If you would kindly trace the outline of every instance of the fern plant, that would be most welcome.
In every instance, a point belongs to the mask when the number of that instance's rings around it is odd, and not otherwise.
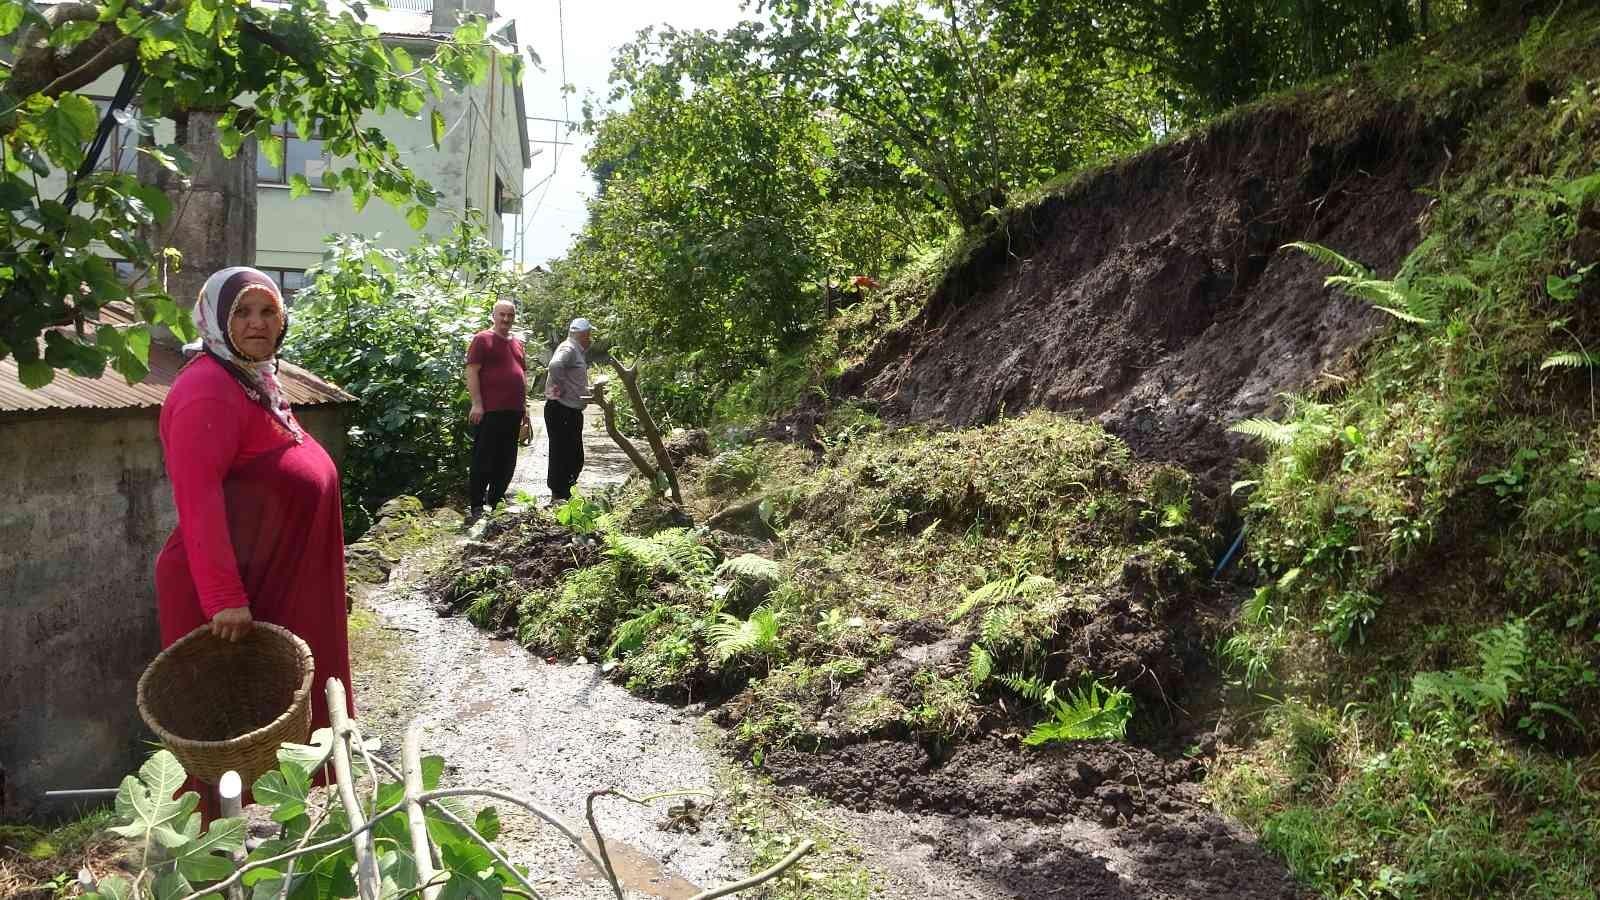
[[[660,624],[670,618],[673,608],[667,605],[659,605],[620,623],[613,631],[613,640],[606,651],[606,658],[615,659],[640,648]]]
[[[1023,740],[1026,745],[1035,746],[1054,741],[1115,740],[1124,738],[1133,713],[1132,697],[1123,688],[1108,689],[1095,680],[1078,690],[1068,689],[1066,697],[1053,699],[1048,705],[1052,718],[1039,724]]]
[[[1421,672],[1414,675],[1409,699],[1414,708],[1439,707],[1451,718],[1465,709],[1478,713],[1503,714],[1514,687],[1522,682],[1527,665],[1528,639],[1526,623],[1522,620],[1514,620],[1501,626],[1484,631],[1473,639],[1479,658],[1476,670],[1458,669],[1439,672]]]
[[[719,660],[725,663],[741,656],[758,656],[770,659],[782,650],[780,621],[782,614],[770,607],[763,606],[754,610],[745,621],[727,613],[720,614],[720,620],[709,627],[708,632]]]
[[[1010,576],[988,582],[969,592],[948,618],[951,623],[959,621],[979,606],[996,604],[1013,599],[1027,599],[1036,597],[1054,590],[1057,584],[1047,577],[1016,572]]]
[[[1229,430],[1285,450],[1297,474],[1308,475],[1316,470],[1317,462],[1340,433],[1332,406],[1293,394],[1283,394],[1282,398],[1289,410],[1282,422],[1259,417],[1247,419],[1234,424]]]
[[[1037,677],[1019,673],[1006,673],[998,676],[997,680],[1011,690],[1029,701],[1046,705],[1054,705],[1057,701],[1054,681],[1045,681]]]
[[[724,561],[716,570],[715,574],[719,577],[729,577],[748,583],[763,583],[774,586],[784,579],[783,566],[777,562],[756,554],[746,553]]]
[[[1457,274],[1415,276],[1417,263],[1434,245],[1430,240],[1421,245],[1409,255],[1394,279],[1377,279],[1371,270],[1325,246],[1309,242],[1294,242],[1284,245],[1284,249],[1295,249],[1340,272],[1325,279],[1324,287],[1336,287],[1394,317],[1415,324],[1427,324],[1440,320],[1445,301],[1451,293],[1479,293],[1479,287],[1464,276]]]
[[[660,531],[649,537],[642,537],[615,531],[606,534],[607,555],[621,564],[633,567],[643,572],[677,578],[710,575],[714,553],[702,544],[690,529],[677,528]]]
[[[969,649],[969,655],[968,672],[969,680],[974,688],[978,687],[987,682],[993,673],[995,662],[991,653],[980,644],[975,643]]]
[[[1582,351],[1557,352],[1547,357],[1541,364],[1541,370],[1556,368],[1592,368],[1600,365],[1600,354]]]

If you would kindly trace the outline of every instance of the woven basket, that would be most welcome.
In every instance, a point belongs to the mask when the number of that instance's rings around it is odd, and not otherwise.
[[[313,657],[305,642],[281,626],[258,622],[236,644],[211,635],[210,626],[201,626],[162,651],[147,667],[137,685],[137,705],[142,718],[191,775],[214,785],[227,770],[237,770],[247,788],[262,774],[277,767],[276,750],[285,741],[304,742],[308,737],[311,717],[310,696],[314,672]]]

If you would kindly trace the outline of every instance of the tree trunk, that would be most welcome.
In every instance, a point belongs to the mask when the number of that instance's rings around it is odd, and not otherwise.
[[[674,466],[665,448],[659,429],[647,409],[637,384],[637,369],[624,366],[613,353],[611,362],[623,384],[642,429],[655,457],[658,470],[666,475],[673,501],[681,506],[683,501]]]
[[[654,486],[657,475],[656,469],[650,465],[643,455],[620,431],[616,424],[615,408],[607,393],[609,384],[600,380],[593,387],[592,397],[603,411],[604,423],[608,434],[646,479]]]
[[[178,250],[182,257],[177,267],[161,262],[167,291],[182,308],[192,308],[206,279],[217,270],[230,266],[251,265],[255,263],[257,214],[256,141],[247,139],[232,159],[225,158],[220,150],[217,124],[221,111],[192,110],[178,118],[176,142],[193,158],[193,170],[188,183],[141,153],[138,165],[140,182],[157,186],[172,199],[174,213],[166,225],[149,229],[145,235],[157,252],[168,247]]]

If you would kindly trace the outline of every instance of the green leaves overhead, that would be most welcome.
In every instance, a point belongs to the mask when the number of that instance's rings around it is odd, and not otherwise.
[[[219,124],[219,150],[235,160],[252,137],[275,166],[283,163],[282,125],[290,122],[301,137],[319,137],[345,164],[335,177],[324,173],[323,187],[347,189],[358,209],[375,196],[401,209],[412,227],[425,228],[438,193],[409,169],[398,148],[380,129],[361,124],[369,112],[422,116],[427,93],[481,83],[497,61],[513,79],[525,64],[502,30],[491,35],[483,18],[470,15],[453,37],[417,60],[406,49],[387,47],[362,7],[317,0],[253,4],[230,0],[182,0],[166,4],[132,4],[117,0],[89,0],[89,6],[36,7],[18,0],[0,0],[0,35],[35,28],[0,74],[0,159],[0,244],[14,255],[0,302],[0,358],[15,354],[26,384],[47,384],[55,367],[90,375],[110,364],[126,378],[145,375],[144,339],[109,330],[92,342],[44,336],[47,329],[64,325],[87,331],[106,303],[128,300],[140,316],[183,332],[187,326],[157,279],[143,278],[130,288],[114,278],[102,279],[79,260],[85,251],[104,247],[143,270],[158,260],[150,239],[172,215],[171,201],[139,183],[129,166],[95,170],[75,185],[77,204],[65,204],[59,178],[77,171],[101,123],[102,109],[75,90],[137,55],[144,78],[132,105],[118,116],[120,126],[147,136],[156,122],[195,109],[232,107]],[[169,171],[187,172],[191,162],[176,149],[141,146],[136,152]],[[299,174],[289,180],[293,196],[309,194],[312,183]],[[116,46],[117,53],[88,53],[94,46]]]
[[[26,5],[20,0],[0,0],[0,36],[8,35],[15,31],[22,22]]]
[[[37,123],[43,134],[43,147],[52,160],[63,167],[76,167],[83,158],[83,145],[94,136],[98,122],[97,110],[90,101],[75,94],[67,94],[51,103],[43,98],[37,98],[29,105],[37,110]]]
[[[188,30],[202,34],[210,31],[216,20],[216,4],[219,0],[192,0],[185,17],[185,26]]]
[[[433,109],[430,116],[431,135],[433,144],[436,149],[442,149],[442,145],[446,132],[446,123],[442,113],[437,109]]]
[[[360,532],[369,511],[393,495],[398,484],[429,502],[443,501],[458,485],[470,443],[466,422],[468,399],[460,371],[471,335],[487,326],[494,297],[520,290],[520,281],[502,268],[502,255],[477,228],[462,227],[446,238],[428,240],[406,252],[381,250],[363,238],[338,237],[311,285],[297,296],[295,325],[286,338],[285,355],[354,393],[361,403],[346,415],[352,429],[342,469],[346,524]]]

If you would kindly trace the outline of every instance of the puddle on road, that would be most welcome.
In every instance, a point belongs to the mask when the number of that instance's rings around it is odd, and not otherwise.
[[[501,639],[493,639],[488,642],[489,649],[492,655],[503,657],[514,656],[519,658],[530,654],[514,641]]]
[[[687,900],[703,890],[689,881],[664,871],[662,864],[628,845],[615,840],[607,840],[606,847],[612,866],[617,874],[619,883],[626,889],[664,900]],[[605,876],[585,859],[579,866],[579,876],[585,880],[605,883]],[[592,836],[585,838],[584,843],[592,852],[596,849]]]

